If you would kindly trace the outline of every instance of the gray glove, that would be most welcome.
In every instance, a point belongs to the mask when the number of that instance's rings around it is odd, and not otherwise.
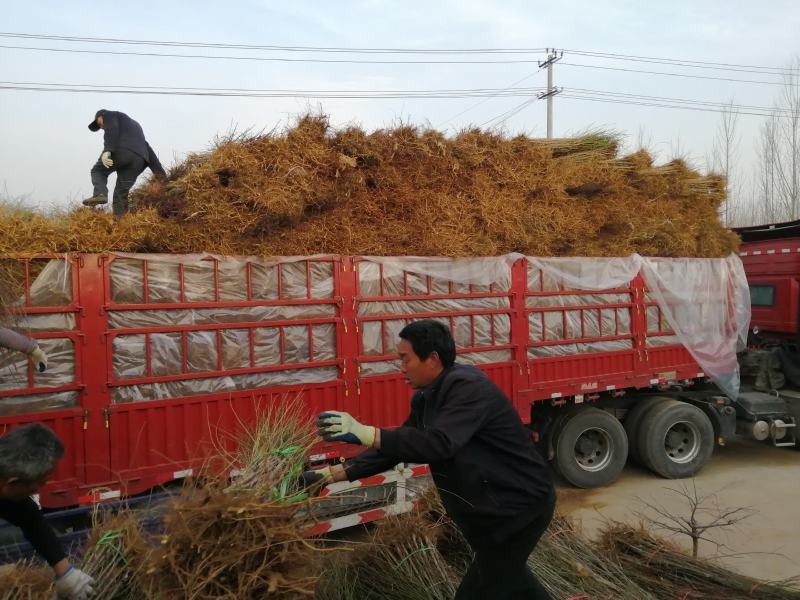
[[[100,160],[104,167],[108,168],[112,167],[114,163],[111,157],[111,151],[104,151],[101,155]]]
[[[55,583],[55,595],[53,600],[88,600],[94,593],[94,579],[84,572],[70,565],[68,570],[62,575],[56,578]]]
[[[29,355],[32,361],[35,368],[40,372],[46,371],[48,365],[48,361],[47,356],[43,350],[37,345],[35,349]]]

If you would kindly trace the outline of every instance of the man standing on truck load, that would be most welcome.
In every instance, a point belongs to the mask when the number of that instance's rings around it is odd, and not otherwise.
[[[15,428],[0,437],[0,517],[21,529],[25,537],[41,557],[45,559],[54,571],[56,600],[85,600],[92,596],[94,581],[89,575],[70,565],[59,541],[51,527],[46,522],[37,504],[31,497],[50,477],[64,452],[64,446],[51,430],[39,424],[33,423]]]
[[[23,352],[29,356],[35,366],[40,372],[44,372],[47,367],[47,357],[43,350],[39,347],[37,342],[33,339],[17,333],[10,329],[0,327],[0,346],[13,350]]]
[[[162,180],[166,178],[165,172],[152,147],[147,143],[141,125],[124,113],[102,109],[97,111],[94,120],[87,126],[91,131],[104,130],[104,146],[100,157],[91,170],[91,179],[94,187],[93,196],[82,201],[85,206],[95,206],[108,203],[107,178],[113,172],[117,172],[117,178],[112,205],[114,216],[118,218],[128,212],[128,195],[136,180],[146,167],[149,167],[156,177]]]
[[[474,366],[454,364],[456,353],[455,343],[448,328],[435,320],[420,320],[407,325],[399,334],[400,371],[415,392],[412,398],[410,415],[402,426],[396,429],[381,429],[361,424],[347,413],[328,411],[320,414],[317,423],[320,435],[327,441],[341,441],[361,444],[370,449],[343,464],[303,473],[303,479],[307,484],[360,479],[388,469],[400,462],[428,463],[446,511],[461,530],[475,553],[474,559],[456,593],[456,599],[548,599],[552,598],[527,567],[527,560],[552,518],[555,502],[555,493],[547,466],[534,447],[531,436],[508,398],[484,373]]]

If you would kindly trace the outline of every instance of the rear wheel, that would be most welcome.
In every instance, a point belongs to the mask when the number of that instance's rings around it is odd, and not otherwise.
[[[688,403],[672,400],[668,400],[653,407],[642,417],[637,435],[637,443],[642,463],[660,476],[671,479],[690,477],[698,472],[705,464],[713,452],[714,438],[714,431],[710,420],[702,410]]]
[[[659,396],[645,396],[640,399],[630,408],[625,416],[623,423],[629,444],[629,458],[638,464],[642,464],[637,442],[637,433],[642,419],[649,410],[660,403],[671,399]]]
[[[605,411],[591,407],[586,407],[569,416],[561,425],[556,433],[554,462],[557,470],[572,485],[583,488],[597,487],[607,485],[616,479],[624,467],[628,451],[628,442],[624,429],[618,419]]]

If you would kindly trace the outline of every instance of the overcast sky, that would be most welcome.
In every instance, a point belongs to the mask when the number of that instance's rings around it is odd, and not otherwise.
[[[555,83],[567,92],[580,89],[770,107],[781,88],[774,85],[660,75],[576,66],[583,65],[688,74],[698,76],[780,82],[780,75],[704,69],[587,57],[569,50],[781,68],[800,53],[800,1],[675,0],[657,3],[634,1],[489,2],[476,0],[289,2],[252,1],[99,3],[74,1],[17,3],[3,7],[2,32],[136,40],[321,47],[434,49],[554,47],[565,50],[563,60],[554,67]],[[102,133],[91,134],[86,127],[98,108],[121,110],[139,121],[165,166],[206,147],[216,135],[233,128],[271,129],[310,107],[328,112],[334,125],[355,122],[369,129],[390,125],[398,119],[452,131],[470,124],[484,124],[520,105],[526,97],[434,99],[344,99],[244,98],[0,90],[0,193],[36,206],[65,206],[91,194],[89,170],[102,149]],[[352,64],[92,54],[8,48],[14,46],[84,50],[297,58],[397,60],[541,60],[545,54],[468,56],[320,54],[99,44],[0,37],[1,81],[80,85],[319,90],[405,90],[505,88],[528,76],[519,86],[545,86],[546,74],[533,63],[477,64]],[[560,136],[600,126],[624,132],[634,146],[642,131],[662,160],[677,152],[693,157],[700,166],[711,149],[720,114],[556,97],[555,134]],[[508,131],[545,136],[545,103],[537,100],[502,123]],[[761,116],[742,115],[739,120],[740,148],[739,173],[749,175]]]

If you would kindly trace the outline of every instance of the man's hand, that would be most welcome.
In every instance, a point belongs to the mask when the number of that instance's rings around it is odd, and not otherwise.
[[[308,490],[314,494],[319,493],[324,486],[334,481],[330,465],[321,469],[304,471],[297,478],[297,485],[299,489]]]
[[[47,356],[43,350],[37,345],[35,349],[29,355],[32,361],[34,366],[39,372],[43,372],[47,369],[48,363]]]
[[[57,577],[55,581],[55,595],[54,600],[87,600],[94,595],[94,579],[84,572],[74,567],[70,566],[68,570],[63,574]]]
[[[101,155],[100,160],[104,167],[108,168],[112,167],[114,163],[111,157],[111,151],[104,151]]]
[[[162,188],[162,184],[158,181],[152,181],[148,186],[148,192],[152,194],[156,194],[161,192]]]
[[[318,428],[318,434],[326,441],[339,441],[360,444],[366,446],[371,447],[375,444],[376,428],[364,425],[355,420],[351,415],[345,412],[331,411],[327,411],[319,414],[316,424]]]

